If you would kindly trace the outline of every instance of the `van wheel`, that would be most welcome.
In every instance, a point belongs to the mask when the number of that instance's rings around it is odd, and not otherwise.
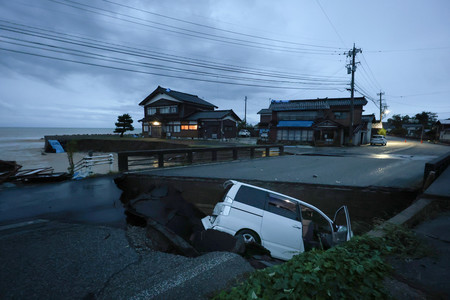
[[[244,241],[246,244],[249,243],[253,242],[259,244],[261,244],[261,242],[260,238],[257,233],[251,230],[245,229],[240,231],[236,234],[236,237],[242,237]]]

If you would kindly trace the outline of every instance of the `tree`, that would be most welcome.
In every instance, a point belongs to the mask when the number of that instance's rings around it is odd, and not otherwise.
[[[406,116],[402,116],[402,122],[403,124],[407,124],[410,123],[411,117],[410,119],[409,115],[404,115]]]
[[[116,128],[115,127],[114,133],[120,133],[120,137],[124,137],[123,136],[126,131],[133,131],[134,129],[134,127],[132,125],[133,121],[130,115],[128,114],[124,114],[120,116],[118,116],[118,120],[115,124]]]
[[[393,125],[396,128],[402,128],[402,119],[401,115],[397,114],[395,115],[393,115],[392,118],[388,119],[388,123]]]
[[[250,124],[243,121],[239,121],[241,122],[238,122],[237,128],[238,132],[239,130],[244,129],[253,130],[254,128],[254,126]]]
[[[425,127],[423,128],[431,128],[431,127],[437,120],[437,114],[435,113],[422,111],[424,112],[416,114],[414,118],[421,124]]]

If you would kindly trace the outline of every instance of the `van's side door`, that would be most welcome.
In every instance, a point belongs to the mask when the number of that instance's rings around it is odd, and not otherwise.
[[[266,205],[261,230],[261,237],[263,241],[263,246],[270,249],[273,257],[289,260],[294,255],[304,251],[304,248],[302,236],[302,225],[297,202],[291,200],[278,195],[269,194]]]

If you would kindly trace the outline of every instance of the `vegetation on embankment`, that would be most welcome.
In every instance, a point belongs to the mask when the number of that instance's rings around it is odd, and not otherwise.
[[[244,282],[217,295],[214,299],[256,299],[260,298],[267,299],[385,299],[390,297],[384,286],[383,279],[388,276],[392,268],[386,261],[387,256],[417,257],[427,254],[427,250],[409,229],[392,225],[385,228],[386,236],[382,238],[377,238],[366,235],[355,237],[348,242],[325,251],[321,250],[314,250],[295,256],[286,263],[252,273]]]

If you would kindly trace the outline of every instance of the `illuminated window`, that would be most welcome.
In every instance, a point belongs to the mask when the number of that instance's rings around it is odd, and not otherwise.
[[[196,130],[198,129],[198,125],[181,125],[181,130]]]

